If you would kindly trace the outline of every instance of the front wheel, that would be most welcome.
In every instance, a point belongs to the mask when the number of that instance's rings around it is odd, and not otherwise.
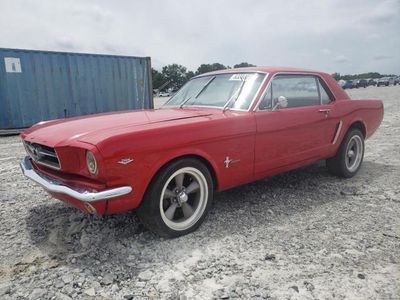
[[[329,172],[337,176],[348,178],[353,177],[358,171],[362,163],[364,154],[364,137],[362,133],[359,129],[353,128],[348,131],[339,148],[338,153],[334,157],[327,160],[326,163]]]
[[[190,158],[184,158],[168,165],[158,173],[150,185],[137,211],[138,216],[144,225],[152,231],[164,237],[175,237],[187,234],[197,229],[201,224],[206,216],[211,204],[213,197],[213,181],[209,170],[203,163],[196,159]]]

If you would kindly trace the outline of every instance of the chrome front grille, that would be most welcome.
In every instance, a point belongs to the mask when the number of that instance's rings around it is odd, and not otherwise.
[[[57,154],[54,148],[53,148],[43,145],[26,141],[24,141],[24,145],[29,156],[37,163],[56,169],[60,169],[61,167]]]

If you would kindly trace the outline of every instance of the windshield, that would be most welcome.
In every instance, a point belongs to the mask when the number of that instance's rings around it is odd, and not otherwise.
[[[204,76],[192,79],[179,90],[164,106],[203,106],[226,107],[235,109],[246,110],[250,107],[251,103],[265,76],[265,74],[255,73],[230,73],[228,74],[224,74]]]

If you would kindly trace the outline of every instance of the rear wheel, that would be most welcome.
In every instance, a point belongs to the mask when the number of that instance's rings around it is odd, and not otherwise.
[[[364,154],[364,137],[361,131],[355,128],[351,128],[346,135],[341,144],[338,152],[335,157],[328,159],[326,163],[329,172],[337,176],[348,178],[353,177],[358,171],[362,163]]]
[[[144,197],[142,203],[136,211],[141,221],[152,231],[164,237],[175,237],[187,234],[197,229],[201,224],[206,216],[211,204],[213,196],[213,181],[210,173],[207,167],[197,159],[190,158],[186,158],[174,162],[165,167],[156,175]]]

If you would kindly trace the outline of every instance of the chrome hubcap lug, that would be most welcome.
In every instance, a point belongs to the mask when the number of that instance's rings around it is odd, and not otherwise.
[[[178,195],[178,201],[181,203],[183,203],[187,202],[188,198],[188,195],[183,191],[181,191]]]

